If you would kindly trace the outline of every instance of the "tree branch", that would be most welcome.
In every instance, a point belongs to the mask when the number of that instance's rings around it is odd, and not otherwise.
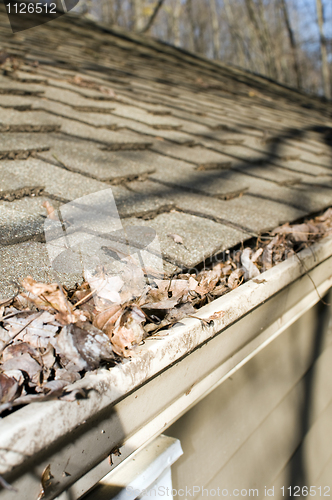
[[[324,21],[323,16],[323,6],[321,0],[316,0],[317,17],[319,30],[320,34],[320,45],[322,65],[322,74],[323,80],[324,94],[326,98],[331,98],[330,78],[328,61],[326,45],[326,39],[324,33],[323,25]]]
[[[283,14],[284,20],[288,34],[291,48],[293,57],[293,64],[294,70],[296,77],[297,83],[297,87],[301,89],[301,77],[300,68],[298,62],[297,46],[292,28],[290,22],[288,11],[286,3],[286,0],[281,0],[281,9]]]
[[[151,16],[146,25],[141,31],[140,29],[140,33],[144,33],[148,31],[151,27],[158,13],[164,2],[164,0],[158,0],[158,1],[155,7],[154,11]]]

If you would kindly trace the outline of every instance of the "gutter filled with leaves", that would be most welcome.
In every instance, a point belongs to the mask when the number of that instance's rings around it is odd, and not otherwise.
[[[71,401],[79,396],[86,396],[84,389],[73,389],[72,384],[83,377],[88,372],[103,366],[110,367],[135,354],[135,347],[148,337],[180,321],[185,317],[193,316],[199,319],[198,310],[204,305],[236,288],[249,279],[263,284],[260,274],[324,237],[332,234],[332,210],[330,207],[324,214],[301,224],[285,224],[271,232],[269,236],[257,239],[255,244],[228,254],[228,259],[196,274],[180,274],[169,279],[156,278],[148,283],[140,295],[134,297],[124,290],[122,280],[112,277],[111,287],[96,278],[95,287],[91,290],[91,283],[84,283],[74,291],[69,291],[57,284],[36,283],[30,276],[21,283],[26,291],[0,304],[0,412],[3,416],[14,407],[37,401],[44,401],[57,398]],[[201,321],[208,323],[218,318],[212,316]],[[106,291],[100,294],[101,286]]]

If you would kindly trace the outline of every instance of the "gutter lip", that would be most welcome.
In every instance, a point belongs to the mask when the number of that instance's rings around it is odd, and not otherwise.
[[[156,335],[146,339],[145,344],[137,348],[134,357],[108,370],[102,369],[89,373],[81,380],[75,383],[75,387],[87,387],[92,390],[88,399],[70,403],[58,400],[31,404],[0,420],[0,474],[5,474],[60,438],[71,431],[104,408],[112,406],[140,387],[144,385],[216,336],[222,334],[225,330],[289,285],[332,256],[332,236],[325,238],[260,275],[259,279],[266,280],[259,284],[251,280],[200,309],[196,312],[197,318],[187,318],[168,330],[161,331]],[[207,320],[214,314],[222,311],[226,314],[209,325],[204,324],[199,318]],[[41,425],[49,431],[40,439]]]

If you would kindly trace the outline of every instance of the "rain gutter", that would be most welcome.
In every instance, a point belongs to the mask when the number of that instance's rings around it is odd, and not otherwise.
[[[35,500],[40,492],[40,480],[43,470],[50,464],[53,478],[44,498],[50,500],[67,491],[61,498],[78,499],[124,459],[142,448],[262,350],[321,299],[332,285],[332,237],[328,237],[264,273],[255,281],[250,281],[197,311],[198,319],[188,318],[148,339],[136,351],[135,357],[108,370],[104,369],[89,374],[75,385],[90,388],[89,398],[73,402],[54,401],[31,404],[0,420],[0,473],[18,491],[1,490],[1,500]]]

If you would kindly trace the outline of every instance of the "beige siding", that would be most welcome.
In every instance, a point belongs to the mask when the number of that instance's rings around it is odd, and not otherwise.
[[[328,328],[329,308],[319,303],[304,315],[229,379],[210,394],[169,428],[167,434],[181,439],[184,455],[172,468],[174,488],[204,487],[208,489],[228,489],[230,494],[234,488],[258,488],[261,498],[265,493],[264,488],[275,486],[274,498],[282,498],[280,487],[299,484],[302,476],[302,484],[309,486],[330,486],[332,481],[332,334]],[[206,498],[208,493],[199,491],[194,497]]]
[[[332,434],[331,430],[332,422],[332,401],[327,408],[323,410],[304,438],[294,455],[281,472],[273,483],[275,488],[275,492],[279,491],[279,497],[276,493],[274,498],[282,498],[280,490],[281,486],[289,486],[290,482],[288,477],[294,477],[293,485],[300,485],[301,481],[297,480],[301,464],[305,471],[305,481],[302,481],[303,485],[322,487],[327,486],[331,487],[330,498],[332,495]]]

